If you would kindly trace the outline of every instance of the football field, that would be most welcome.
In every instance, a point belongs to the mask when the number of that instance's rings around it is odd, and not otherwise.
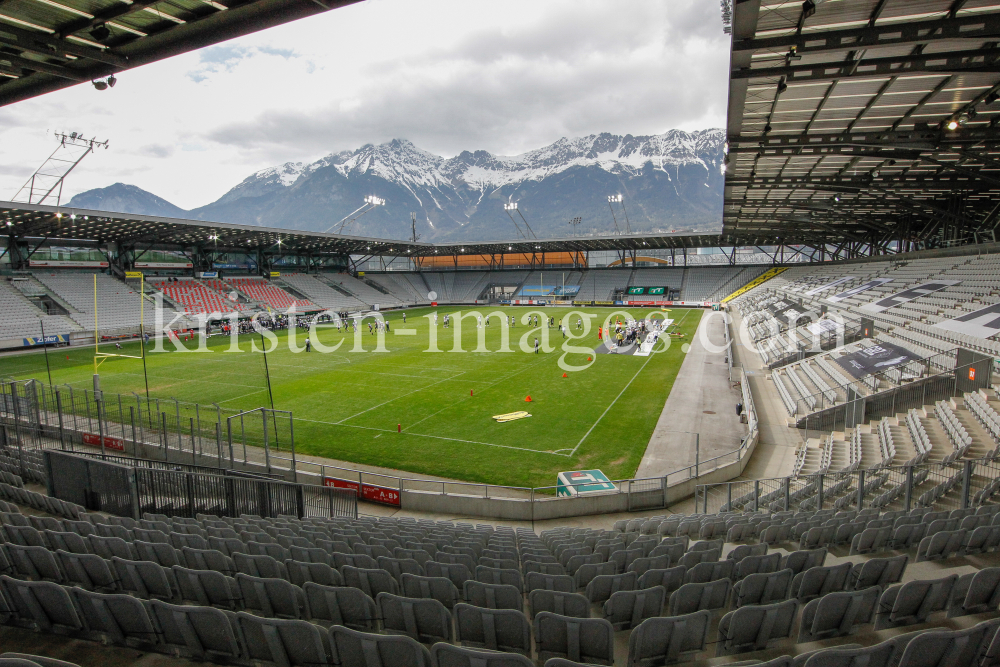
[[[99,368],[104,392],[134,393],[150,395],[239,410],[270,405],[268,375],[275,408],[294,414],[296,448],[301,453],[469,481],[520,486],[552,486],[558,471],[598,468],[614,479],[631,477],[636,470],[703,312],[699,309],[650,310],[484,307],[478,309],[447,307],[407,310],[405,326],[402,311],[383,314],[392,329],[385,336],[385,351],[376,351],[376,339],[363,323],[357,345],[355,335],[323,324],[312,341],[337,351],[292,352],[288,332],[278,332],[276,347],[265,355],[250,350],[252,341],[261,348],[260,335],[242,335],[236,351],[229,337],[212,337],[205,352],[178,352],[165,340],[165,352],[155,352],[148,344],[144,375],[142,359],[108,357]],[[564,345],[598,347],[597,328],[613,311],[643,318],[653,312],[674,319],[679,337],[669,337],[670,346],[646,357],[564,349]],[[50,349],[48,357],[53,383],[91,388],[94,348]],[[0,375],[48,381],[43,353],[0,356]],[[583,339],[564,341],[557,327],[545,327],[544,317],[564,318],[571,313],[593,314],[590,331]],[[500,351],[503,341],[499,315],[492,316],[489,327],[478,328],[475,317],[463,318],[460,338],[456,338],[455,318],[459,311],[516,315],[518,324],[509,330],[509,352]],[[547,333],[552,350],[536,354],[521,350],[521,342],[529,349]],[[492,416],[524,409],[532,416],[499,424]],[[520,319],[529,312],[543,314],[542,327],[526,326]],[[122,354],[140,356],[139,343],[123,344]],[[570,332],[578,336],[577,315],[569,317]],[[308,332],[299,329],[294,340],[301,347]],[[451,314],[452,326],[444,329],[443,315]],[[437,326],[425,316],[437,311]],[[118,352],[105,344],[101,352]]]

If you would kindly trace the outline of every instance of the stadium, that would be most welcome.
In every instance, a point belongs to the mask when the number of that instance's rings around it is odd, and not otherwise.
[[[724,0],[721,13],[731,41],[721,231],[595,234],[450,242],[407,240],[115,212],[19,201],[0,201],[0,525],[0,667],[147,666],[213,662],[251,667],[528,667],[704,665],[955,667],[1000,665],[1000,439],[1000,244],[1000,3],[989,0]],[[99,8],[78,0],[0,7],[0,105],[15,104],[84,81],[112,86],[117,72],[337,8],[351,2],[136,2]],[[101,45],[67,37],[84,30],[96,40],[108,20],[130,27],[128,41]]]

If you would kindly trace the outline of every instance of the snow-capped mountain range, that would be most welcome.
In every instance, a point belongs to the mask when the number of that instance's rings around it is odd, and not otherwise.
[[[477,240],[513,238],[518,234],[502,205],[514,201],[539,238],[613,232],[616,224],[639,233],[679,229],[716,230],[721,227],[724,130],[712,129],[691,133],[673,130],[660,135],[642,136],[602,134],[557,141],[551,145],[516,156],[497,156],[482,150],[446,158],[426,152],[403,138],[331,154],[312,163],[290,162],[254,173],[211,204],[186,212],[189,218],[319,231],[336,228],[339,222],[362,204],[366,195],[376,195],[387,202],[346,227],[342,233],[387,238],[409,238],[411,230],[410,212],[417,216],[417,231],[423,240]],[[112,197],[107,188],[79,194],[69,204],[83,208],[89,203],[112,201],[120,208],[128,207],[122,192]],[[608,195],[622,194],[624,204],[609,210]],[[582,220],[575,230],[566,223],[577,216]],[[149,203],[135,199],[133,209],[145,208]],[[163,214],[144,209],[121,212]],[[110,188],[135,187],[118,184]]]

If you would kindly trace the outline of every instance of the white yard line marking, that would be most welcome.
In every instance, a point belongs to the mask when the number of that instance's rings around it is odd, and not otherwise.
[[[367,409],[345,418],[335,423],[339,425],[349,420],[376,409],[399,399],[424,390],[441,383],[452,380],[464,374],[466,372],[463,372],[451,378],[442,379],[425,386],[395,397],[378,404]]]
[[[576,452],[593,430],[629,387],[637,376],[640,374],[645,367],[655,356],[651,354],[629,382],[595,422],[574,448],[570,451],[570,456],[575,455]],[[693,310],[689,310],[681,319],[677,324],[680,325]]]
[[[509,449],[542,454],[547,454],[566,457],[570,455],[562,454],[551,451],[541,450],[477,441],[428,434],[407,432],[406,435],[457,442]],[[389,429],[385,429],[374,427],[346,424],[338,422],[332,422],[300,418],[296,418],[297,421],[305,421],[317,423],[376,431],[384,433],[397,433]]]
[[[645,367],[654,357],[650,355],[645,362],[611,403],[585,434],[574,448],[570,451],[570,456],[574,455],[578,449],[594,429],[615,404]]]
[[[513,377],[518,374],[530,369],[546,360],[544,358],[526,367],[507,376],[503,377],[492,383],[491,383],[480,389],[481,391]],[[415,422],[403,430],[409,432],[408,429],[450,408],[454,407],[459,403],[468,400],[463,397],[462,401],[458,401]]]

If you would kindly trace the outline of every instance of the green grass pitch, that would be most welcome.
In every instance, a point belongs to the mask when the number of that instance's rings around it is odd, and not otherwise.
[[[534,487],[555,485],[558,471],[599,468],[614,480],[634,475],[683,360],[684,343],[691,340],[704,311],[678,308],[667,314],[686,337],[672,339],[668,350],[646,357],[597,354],[588,369],[566,373],[558,366],[563,338],[556,327],[548,331],[554,351],[535,355],[518,350],[518,342],[530,329],[529,346],[538,332],[519,320],[529,310],[560,319],[572,311],[566,308],[484,307],[477,308],[438,307],[437,341],[441,352],[427,352],[430,335],[429,308],[408,310],[406,328],[416,332],[402,336],[402,312],[385,313],[393,332],[386,335],[386,352],[374,352],[374,339],[363,324],[362,341],[368,352],[351,352],[355,338],[325,327],[318,331],[319,342],[330,346],[346,338],[337,353],[291,353],[284,332],[278,333],[278,347],[266,357],[276,408],[294,412],[296,450],[319,456],[475,482]],[[240,337],[241,353],[229,352],[229,337],[212,337],[207,352],[146,353],[150,395],[245,410],[269,404],[262,354],[250,352],[250,335]],[[518,316],[517,326],[510,330],[510,353],[498,353],[502,336],[497,316],[486,331],[487,352],[476,352],[478,330],[472,317],[462,321],[462,352],[454,351],[454,329],[443,329],[443,315],[459,311],[500,312]],[[83,388],[92,386],[93,348],[58,348],[48,352],[53,382]],[[103,391],[143,394],[146,390],[141,359],[109,358],[99,368]],[[44,354],[37,352],[0,358],[0,375],[47,381]],[[595,308],[581,310],[595,315],[589,336],[570,344],[598,346],[596,328],[612,310]],[[498,424],[491,416],[526,409],[532,417]],[[571,365],[585,365],[588,353],[569,353],[564,360]],[[121,353],[139,356],[138,343],[127,343]],[[634,317],[645,317],[651,309],[627,309]]]

